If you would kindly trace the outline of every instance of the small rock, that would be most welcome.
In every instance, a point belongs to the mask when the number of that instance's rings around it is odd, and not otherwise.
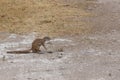
[[[45,71],[49,72],[53,70],[48,69]]]
[[[31,80],[33,78],[28,78],[26,79]]]
[[[51,51],[47,51],[47,53],[54,53]]]
[[[112,55],[112,53],[109,53],[109,55]]]
[[[63,56],[63,54],[61,52],[58,56],[58,58],[62,58]]]
[[[58,56],[58,58],[62,58],[62,56]]]
[[[4,57],[3,55],[3,61],[7,60],[6,59],[5,55]]]
[[[12,60],[10,63],[14,63]]]
[[[60,48],[56,51],[60,52],[64,52],[63,48]]]
[[[108,74],[111,78],[112,74],[111,73]]]

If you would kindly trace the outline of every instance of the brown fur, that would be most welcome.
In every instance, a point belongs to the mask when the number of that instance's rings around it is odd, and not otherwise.
[[[39,53],[41,51],[40,48],[42,45],[47,51],[46,45],[45,47],[45,42],[51,39],[49,37],[45,37],[42,39],[36,39],[32,42],[32,46],[31,49],[27,50],[19,51],[9,51],[6,53],[15,53],[20,54],[25,53],[23,54],[32,52],[35,53]]]

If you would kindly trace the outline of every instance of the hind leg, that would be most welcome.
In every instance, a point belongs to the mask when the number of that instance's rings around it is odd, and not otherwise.
[[[35,49],[32,50],[33,53],[37,53],[37,50]]]
[[[33,53],[41,53],[41,50],[39,49],[35,49],[34,48]]]
[[[39,53],[42,51],[40,50],[35,51],[38,53]]]

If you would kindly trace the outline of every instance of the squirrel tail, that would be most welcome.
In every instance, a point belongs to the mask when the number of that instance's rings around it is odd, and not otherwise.
[[[18,51],[7,51],[7,53],[12,54],[26,54],[30,53],[30,50],[32,49],[28,50]]]

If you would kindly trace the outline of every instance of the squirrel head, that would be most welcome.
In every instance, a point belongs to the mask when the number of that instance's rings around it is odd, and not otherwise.
[[[47,41],[51,40],[51,38],[47,36],[43,38],[46,42]]]

